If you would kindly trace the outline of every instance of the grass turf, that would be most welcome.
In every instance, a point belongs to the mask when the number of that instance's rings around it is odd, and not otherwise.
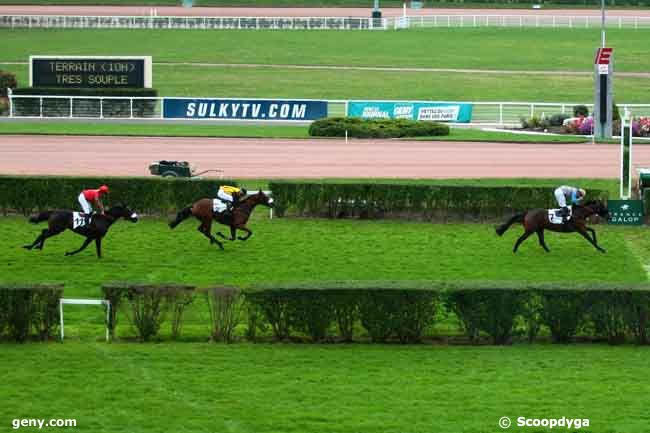
[[[0,134],[73,135],[159,136],[206,137],[240,137],[263,138],[308,138],[308,126],[271,125],[230,125],[197,123],[191,124],[157,123],[131,123],[127,121],[119,123],[103,122],[71,122],[14,121],[0,123]],[[453,141],[488,141],[511,142],[540,143],[576,143],[585,142],[586,138],[571,136],[546,136],[524,135],[460,128],[452,128],[450,136],[423,137],[418,140]]]
[[[593,99],[593,78],[590,74],[593,54],[591,50],[577,50],[575,46],[589,46],[599,38],[596,29],[526,29],[467,28],[463,29],[426,29],[403,32],[217,31],[129,30],[0,30],[0,37],[7,42],[0,62],[25,62],[34,51],[66,55],[143,55],[152,55],[154,60],[154,86],[165,96],[278,97],[324,98],[456,100],[467,101],[530,101],[584,103]],[[588,72],[585,76],[498,74],[348,70],[306,70],[263,67],[268,64],[417,67],[511,70],[572,70]],[[650,33],[646,30],[613,30],[608,31],[608,40],[617,47],[617,72],[650,71],[650,61],[641,50]],[[616,101],[628,103],[645,103],[644,95],[649,88],[647,78],[617,77]],[[26,65],[0,65],[1,68],[17,73],[20,85],[27,86],[28,71]],[[258,67],[202,67],[201,63],[250,63],[262,65]],[[422,47],[431,46],[435,40],[435,55],[423,55]],[[161,62],[182,62],[188,65],[166,65]],[[544,40],[544,50],[534,49]]]
[[[286,432],[335,433],[371,432],[492,433],[501,430],[497,423],[502,416],[536,418],[590,418],[590,427],[579,431],[647,433],[646,384],[639,379],[650,374],[647,347],[632,347],[519,345],[511,347],[397,346],[373,345],[218,345],[183,343],[149,344],[108,344],[88,342],[68,342],[61,344],[2,345],[4,403],[0,411],[0,423],[9,431],[13,418],[76,418],[77,426],[73,431],[151,433],[172,431],[254,433]],[[535,432],[557,431],[535,428]]]
[[[609,252],[602,255],[578,235],[547,234],[546,241],[553,253],[545,254],[533,237],[524,243],[516,256],[510,251],[521,230],[517,226],[501,238],[496,236],[492,225],[432,224],[389,221],[359,221],[296,219],[268,219],[261,210],[250,225],[255,234],[248,242],[225,243],[225,251],[219,251],[197,232],[195,220],[186,221],[172,232],[160,219],[145,219],[136,224],[121,222],[112,228],[103,245],[105,257],[98,263],[92,246],[75,257],[64,257],[63,252],[79,247],[83,238],[68,232],[48,240],[42,252],[23,250],[20,246],[33,240],[41,230],[20,218],[0,219],[0,246],[5,251],[1,282],[30,282],[53,281],[66,283],[66,296],[98,297],[101,283],[114,280],[157,282],[184,282],[203,286],[219,284],[246,286],[258,283],[278,283],[359,280],[373,281],[390,280],[412,281],[433,280],[457,281],[474,280],[608,282],[639,282],[647,279],[639,256],[627,245],[626,237],[636,234],[640,229],[598,226],[599,241]]]
[[[474,28],[430,28],[399,32],[289,31],[272,31],[136,30],[30,29],[26,30],[2,29],[0,35],[4,45],[1,61],[27,62],[29,55],[35,52],[63,55],[152,55],[154,62],[231,63],[247,64],[373,66],[488,69],[507,70],[567,70],[591,72],[593,67],[593,48],[599,44],[600,29]],[[607,35],[609,44],[616,47],[616,72],[647,72],[650,68],[650,60],[644,51],[645,43],[650,37],[650,30],[629,30],[609,29]],[[186,77],[189,84],[194,78]]]

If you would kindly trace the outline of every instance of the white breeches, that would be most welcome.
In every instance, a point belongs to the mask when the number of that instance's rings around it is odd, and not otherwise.
[[[561,188],[557,188],[554,192],[555,197],[560,207],[566,207],[566,198]]]
[[[222,200],[228,202],[232,203],[233,202],[233,198],[231,194],[228,194],[221,190],[219,190],[217,194],[217,197]]]
[[[92,212],[92,207],[88,201],[84,197],[83,193],[80,193],[79,197],[78,195],[78,200],[84,213],[89,214],[93,213]]]

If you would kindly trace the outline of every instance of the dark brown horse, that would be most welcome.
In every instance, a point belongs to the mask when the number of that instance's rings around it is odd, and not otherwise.
[[[173,221],[168,224],[173,229],[179,224],[190,216],[196,217],[201,223],[197,229],[210,240],[211,243],[216,243],[222,250],[224,245],[211,234],[211,228],[213,220],[230,227],[231,236],[228,238],[220,232],[215,233],[220,237],[232,241],[238,239],[243,241],[247,239],[252,235],[252,231],[246,226],[249,218],[256,206],[260,204],[268,207],[273,208],[273,199],[269,197],[261,191],[257,193],[249,196],[239,201],[231,211],[217,212],[213,212],[213,199],[209,198],[205,198],[198,201],[192,205],[181,210]],[[248,234],[242,237],[236,237],[237,230],[242,230]]]
[[[588,202],[583,205],[574,205],[571,218],[565,224],[555,224],[549,221],[548,213],[548,209],[534,209],[524,212],[516,214],[503,224],[496,228],[496,232],[500,237],[513,223],[522,223],[524,227],[525,232],[519,237],[514,246],[513,251],[515,253],[522,242],[534,233],[537,233],[539,244],[543,247],[546,252],[550,252],[544,240],[544,230],[567,233],[577,232],[593,245],[600,252],[605,253],[605,250],[598,245],[595,230],[586,225],[587,218],[593,215],[598,215],[605,218],[609,216],[608,208],[599,200],[598,200]]]
[[[31,217],[29,221],[35,224],[46,221],[48,222],[48,228],[41,231],[41,233],[32,244],[26,245],[23,247],[30,250],[34,248],[42,250],[46,239],[58,235],[67,229],[87,238],[80,248],[74,251],[65,253],[66,256],[73,255],[78,253],[83,250],[94,240],[96,245],[96,253],[98,258],[101,258],[101,243],[103,238],[107,233],[112,224],[121,218],[133,222],[138,222],[138,215],[125,206],[115,206],[106,211],[105,214],[101,214],[93,215],[90,224],[85,224],[75,228],[72,211],[59,210],[57,211],[45,211]],[[81,221],[86,221],[82,217]]]

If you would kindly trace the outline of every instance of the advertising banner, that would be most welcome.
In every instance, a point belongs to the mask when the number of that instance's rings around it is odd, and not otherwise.
[[[608,208],[610,215],[609,224],[622,225],[639,225],[643,224],[643,218],[644,214],[643,207],[643,200],[608,200]]]
[[[350,117],[358,117],[366,119],[374,119],[383,118],[421,120],[444,122],[470,123],[472,115],[472,104],[463,103],[413,102],[350,101],[348,104],[348,111],[347,115]]]
[[[310,100],[278,100],[236,99],[172,98],[163,98],[163,116],[167,119],[220,119],[253,120],[308,121],[327,117],[328,105],[326,101]]]

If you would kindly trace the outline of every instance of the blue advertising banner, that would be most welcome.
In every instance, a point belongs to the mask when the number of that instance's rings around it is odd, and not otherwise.
[[[326,101],[310,100],[289,100],[205,99],[177,98],[163,98],[163,117],[167,119],[227,119],[250,120],[289,120],[302,121],[315,120],[326,117],[328,113],[328,105]]]
[[[390,102],[368,101],[350,101],[348,104],[348,111],[347,115],[350,117],[358,117],[366,119],[389,118],[401,118],[415,120],[422,120],[444,122],[470,123],[472,115],[472,104],[465,103],[411,102]]]

